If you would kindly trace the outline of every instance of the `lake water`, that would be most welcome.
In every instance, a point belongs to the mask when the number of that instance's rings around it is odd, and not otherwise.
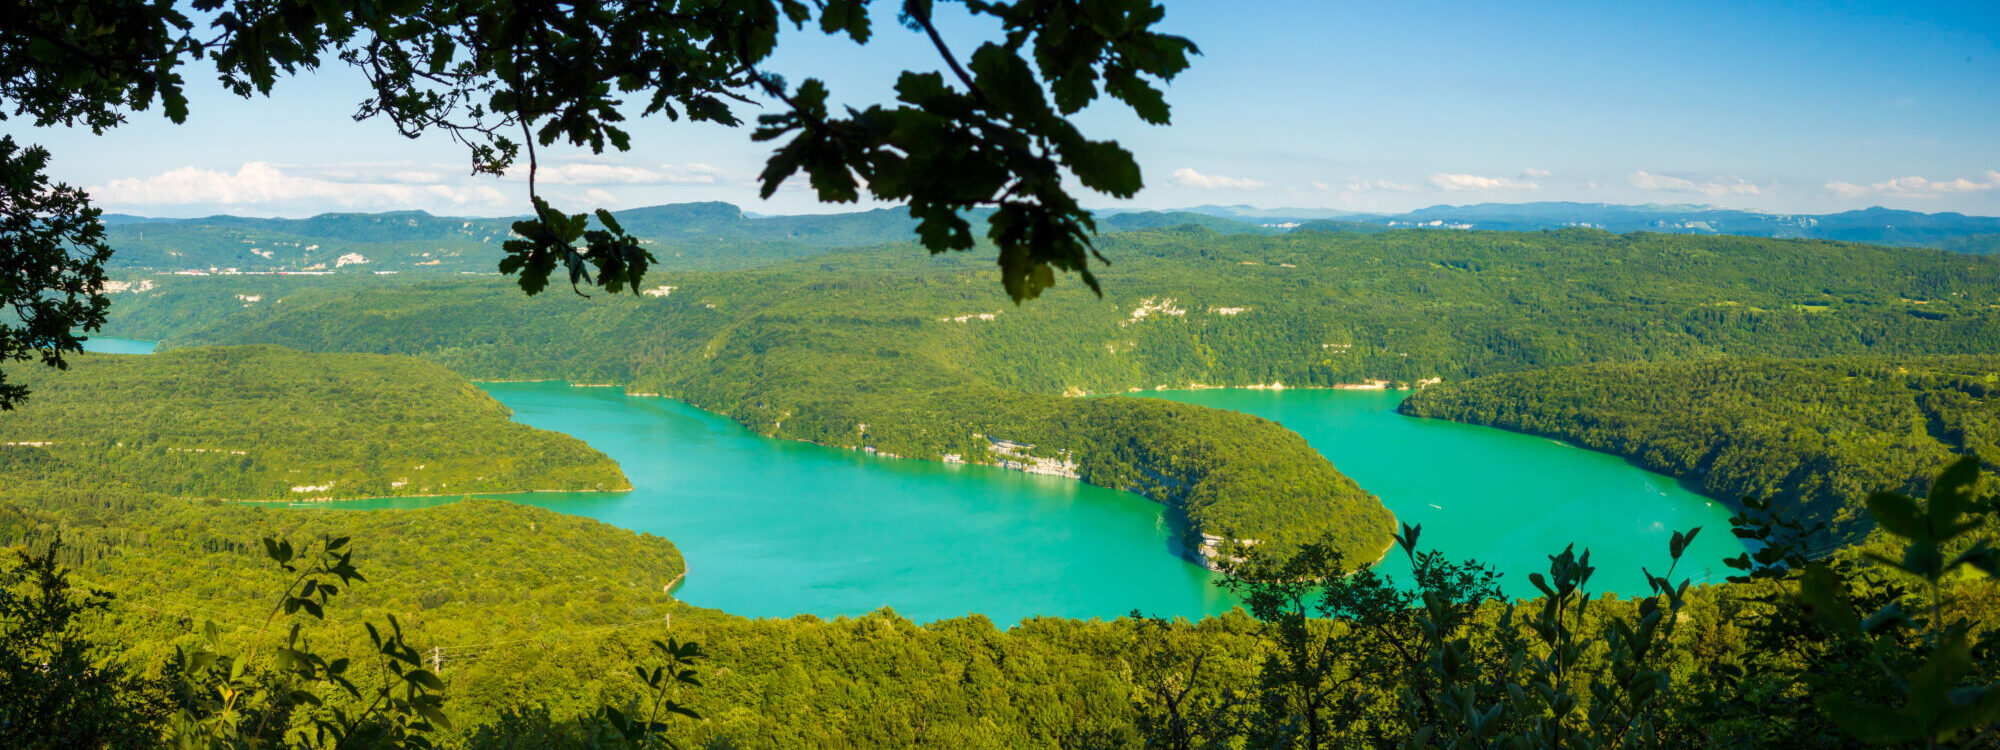
[[[1718,581],[1732,571],[1720,562],[1745,550],[1729,531],[1729,508],[1689,490],[1671,478],[1640,469],[1622,459],[1544,438],[1486,427],[1402,416],[1394,411],[1407,392],[1374,390],[1214,390],[1151,393],[1155,397],[1252,414],[1276,421],[1297,432],[1344,473],[1381,498],[1402,523],[1421,524],[1420,547],[1444,552],[1452,559],[1475,559],[1503,573],[1503,590],[1520,597],[1537,595],[1527,574],[1547,571],[1548,557],[1572,543],[1592,553],[1591,591],[1638,595],[1648,591],[1641,565],[1662,576],[1671,560],[1666,547],[1673,531],[1702,527],[1673,578]],[[1409,565],[1399,550],[1394,550],[1379,570],[1406,579]]]
[[[1151,614],[1199,616],[1228,610],[1235,603],[1209,583],[1212,574],[1171,554],[1163,506],[1135,495],[1059,478],[984,467],[890,458],[755,435],[734,422],[669,399],[627,396],[615,388],[574,388],[558,383],[500,383],[481,386],[512,409],[518,422],[575,435],[617,460],[637,489],[624,493],[530,493],[505,497],[667,537],[681,549],[690,571],[675,595],[690,603],[754,617],[861,614],[886,606],[919,622],[980,612],[1003,626],[1033,615],[1111,618],[1139,609]],[[446,501],[435,498],[333,502],[334,508],[416,507]]]
[[[732,421],[665,398],[627,396],[614,388],[575,388],[559,383],[483,384],[524,423],[577,436],[618,461],[637,489],[623,493],[531,493],[505,497],[669,538],[687,557],[690,572],[676,595],[691,603],[753,617],[857,615],[887,606],[919,622],[980,612],[1004,626],[1029,616],[1114,617],[1133,611],[1193,617],[1225,611],[1236,603],[1212,585],[1213,574],[1176,556],[1163,506],[1137,496],[1064,479],[981,467],[889,458],[754,435]],[[1547,557],[1572,541],[1593,551],[1596,592],[1643,593],[1642,565],[1663,573],[1671,530],[1705,527],[1676,577],[1722,576],[1721,559],[1742,551],[1728,532],[1726,508],[1612,456],[1490,428],[1402,417],[1394,412],[1401,392],[1309,390],[1205,390],[1146,395],[1256,414],[1292,428],[1407,522],[1423,524],[1422,545],[1495,566],[1512,595],[1533,595],[1526,574],[1546,570]],[[340,502],[317,506],[361,509],[429,506],[453,499],[415,498]],[[149,353],[153,343],[94,337],[86,347],[94,351]],[[1407,579],[1407,563],[1392,553],[1381,570]]]
[[[614,388],[574,388],[558,383],[483,385],[525,424],[578,436],[619,461],[637,489],[628,493],[533,493],[510,498],[668,537],[682,549],[691,569],[678,595],[691,603],[749,616],[857,614],[888,606],[919,622],[977,612],[1005,625],[1032,615],[1111,618],[1138,609],[1150,614],[1200,616],[1235,606],[1206,570],[1174,556],[1163,506],[1135,495],[1063,479],[988,468],[889,458],[754,435],[731,421],[668,399],[626,396]],[[1506,592],[1532,596],[1526,574],[1547,569],[1547,556],[1571,541],[1590,548],[1598,571],[1593,591],[1645,592],[1641,564],[1664,573],[1666,539],[1675,528],[1706,527],[1680,574],[1696,578],[1722,574],[1721,558],[1742,551],[1726,530],[1728,511],[1662,477],[1607,455],[1495,429],[1404,417],[1394,412],[1401,393],[1357,391],[1209,391],[1152,393],[1158,397],[1259,414],[1295,429],[1406,521],[1424,524],[1423,545],[1491,564],[1501,571]],[[341,508],[415,507],[446,500],[402,499],[337,503]],[[1407,561],[1392,554],[1381,569],[1407,579]]]
[[[117,354],[149,354],[155,351],[158,341],[124,339],[92,335],[83,344],[83,350],[90,352]]]

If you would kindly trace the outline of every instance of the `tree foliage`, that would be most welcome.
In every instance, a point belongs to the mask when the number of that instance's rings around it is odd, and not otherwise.
[[[60,369],[66,367],[66,355],[81,351],[79,332],[96,331],[105,320],[110,304],[100,292],[104,282],[104,264],[111,254],[97,210],[89,205],[86,193],[66,185],[54,184],[43,174],[49,154],[39,146],[19,147],[11,137],[0,137],[0,309],[0,362],[40,359],[44,364]],[[28,389],[17,380],[11,384],[0,371],[0,410],[12,409],[26,397]],[[0,85],[0,96],[15,82]],[[5,42],[0,40],[0,55],[5,55]],[[4,64],[0,64],[0,77],[6,77]]]
[[[1977,460],[1964,459],[1942,473],[1925,499],[1880,493],[1869,504],[1885,533],[1862,548],[1829,558],[1809,555],[1804,529],[1767,503],[1734,518],[1736,534],[1764,542],[1728,584],[1698,586],[1675,578],[1678,558],[1701,529],[1673,535],[1648,595],[1626,600],[1592,596],[1589,551],[1561,550],[1532,579],[1542,595],[1519,603],[1499,599],[1492,570],[1420,547],[1421,529],[1406,526],[1396,538],[1415,575],[1408,583],[1345,570],[1330,546],[1307,544],[1283,555],[1241,548],[1225,583],[1245,594],[1250,610],[1194,623],[1135,617],[1110,622],[1033,619],[1004,632],[978,616],[920,626],[886,613],[860,618],[751,621],[679,606],[670,638],[622,629],[559,649],[540,648],[478,678],[450,659],[439,675],[422,644],[444,631],[398,627],[399,618],[345,603],[377,588],[403,588],[399,556],[373,555],[386,572],[360,576],[363,547],[326,535],[323,521],[299,530],[308,545],[271,537],[242,555],[255,619],[234,630],[198,624],[245,611],[232,604],[147,631],[106,629],[113,610],[67,592],[54,547],[17,567],[0,623],[0,658],[32,663],[55,632],[86,655],[117,639],[131,655],[160,629],[193,628],[154,676],[130,656],[73,673],[109,686],[81,697],[64,681],[39,694],[0,691],[0,711],[82,705],[123,722],[123,746],[362,746],[569,747],[770,745],[996,747],[1455,747],[1460,748],[1987,747],[2000,720],[2000,660],[1995,660],[1994,495],[1980,488]],[[67,630],[16,614],[44,606],[94,614]],[[334,626],[334,610],[359,609],[371,627]],[[515,563],[463,547],[476,571]],[[470,693],[479,711],[450,710]],[[503,602],[471,616],[509,615]],[[83,746],[114,744],[78,733]],[[122,588],[147,577],[116,576]]]
[[[11,483],[117,486],[187,498],[269,501],[546,490],[622,490],[631,487],[614,461],[574,437],[515,424],[506,408],[469,383],[435,365],[407,358],[349,354],[311,354],[263,346],[183,350],[148,356],[83,354],[64,375],[29,373],[39,397],[0,418],[0,477]]]

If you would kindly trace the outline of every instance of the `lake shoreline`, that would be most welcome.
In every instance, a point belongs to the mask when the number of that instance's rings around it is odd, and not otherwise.
[[[1132,494],[1163,507],[1179,516],[1171,521],[1186,532],[1169,554],[1190,564],[1221,573],[1220,563],[1202,551],[1202,531],[1194,529],[1183,507],[1184,499],[1170,495],[1156,495],[1138,487],[1100,485],[1085,479],[1074,461],[1065,461],[1053,467],[1047,464],[1055,460],[1011,455],[995,450],[998,460],[991,462],[978,461],[961,454],[949,453],[933,458],[895,454],[866,445],[836,445],[804,438],[762,433],[727,414],[709,410],[680,398],[651,392],[633,392],[631,384],[605,383],[579,383],[559,378],[508,380],[470,380],[475,383],[517,383],[521,384],[560,383],[569,388],[625,388],[623,396],[664,398],[733,422],[762,438],[796,442],[883,458],[953,465],[984,466],[1027,474],[1062,478],[1082,484]],[[1365,391],[1411,390],[1407,388],[1392,388],[1389,380],[1374,380],[1362,383],[1325,386],[1288,386],[1280,382],[1242,386],[1217,386],[1198,384],[1191,388],[1154,390],[1270,390],[1276,392],[1295,389]],[[1367,493],[1389,516],[1386,534],[1393,535],[1398,523],[1395,513],[1373,492]],[[1394,543],[1392,535],[1376,558],[1378,562],[1385,557]],[[1425,379],[1415,387],[1433,385],[1438,379]],[[1117,396],[1141,392],[1136,390],[1110,395]]]
[[[204,501],[213,500],[222,502],[258,504],[323,504],[348,502],[417,499],[456,498],[463,499],[488,498],[497,495],[578,493],[611,494],[629,493],[635,491],[629,482],[624,489],[538,489],[516,490],[488,490],[465,493],[446,493],[360,496],[352,497],[321,497],[286,499],[262,499],[212,498],[185,496],[179,499],[194,501]]]
[[[1383,391],[1419,391],[1427,387],[1441,383],[1443,379],[1433,377],[1410,383],[1399,383],[1387,380],[1370,380],[1357,383],[1340,383],[1325,385],[1287,385],[1281,381],[1244,385],[1221,385],[1198,383],[1191,383],[1183,385],[1157,385],[1150,388],[1138,387],[1129,388],[1123,391],[1092,393],[1076,389],[1067,390],[1063,395],[1067,397],[1090,398],[1108,396],[1126,396],[1155,392],[1226,390],[1267,390],[1277,392],[1296,390]]]

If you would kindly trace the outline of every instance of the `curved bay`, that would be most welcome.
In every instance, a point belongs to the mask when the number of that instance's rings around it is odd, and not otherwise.
[[[1671,560],[1666,547],[1673,531],[1702,528],[1672,579],[1720,582],[1730,571],[1721,561],[1745,551],[1729,530],[1730,509],[1681,486],[1676,480],[1638,468],[1617,457],[1544,438],[1480,426],[1408,417],[1395,412],[1406,391],[1329,389],[1217,390],[1153,392],[1147,396],[1254,414],[1290,427],[1365,489],[1378,495],[1403,523],[1423,525],[1419,548],[1442,551],[1452,560],[1476,559],[1502,573],[1503,590],[1519,598],[1538,595],[1526,576],[1548,569],[1548,557],[1574,542],[1579,552],[1589,549],[1595,572],[1588,589],[1636,596],[1649,591],[1641,566],[1663,576]],[[1401,550],[1393,550],[1378,570],[1405,579],[1410,567]]]
[[[1228,610],[1235,603],[1210,584],[1211,573],[1172,554],[1164,507],[1136,495],[1069,480],[986,467],[891,458],[756,435],[729,420],[665,398],[627,396],[614,388],[575,388],[559,383],[498,383],[482,385],[526,424],[576,435],[618,461],[637,489],[626,493],[526,493],[504,497],[667,537],[682,550],[690,570],[676,595],[692,604],[754,617],[853,615],[888,607],[920,623],[979,612],[1004,625],[1035,615],[1111,618],[1139,609],[1151,614],[1199,616]],[[450,501],[445,498],[342,501],[336,507],[406,507]]]

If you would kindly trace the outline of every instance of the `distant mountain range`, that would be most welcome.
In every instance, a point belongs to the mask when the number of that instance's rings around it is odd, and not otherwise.
[[[1275,209],[1205,205],[1177,211],[1106,211],[1097,218],[1101,233],[1195,225],[1230,234],[1299,231],[1383,231],[1399,228],[1528,231],[1584,226],[1619,233],[1638,231],[1838,240],[1889,245],[1934,247],[1969,253],[2000,253],[2000,218],[1874,208],[1824,215],[1770,214],[1692,205],[1624,205],[1546,202],[1432,207],[1400,214],[1358,214],[1316,209]],[[325,214],[305,219],[271,219],[219,216],[196,219],[160,219],[114,214],[105,217],[116,269],[131,272],[244,273],[493,272],[513,219],[439,217],[420,211],[365,214]],[[687,270],[720,270],[815,254],[826,249],[910,241],[914,224],[902,208],[819,215],[753,216],[726,202],[663,205],[616,212],[621,225],[650,244],[665,266]]]
[[[1589,227],[1620,233],[1639,231],[1836,240],[1898,246],[1925,246],[1979,253],[2000,252],[2000,217],[1969,216],[1957,213],[1926,213],[1877,207],[1830,214],[1771,214],[1699,205],[1628,205],[1562,202],[1436,206],[1399,214],[1338,213],[1315,209],[1260,209],[1244,206],[1197,206],[1186,212],[1265,225],[1341,228],[1361,224],[1395,227],[1425,227],[1486,230],[1529,231],[1570,227]]]
[[[304,219],[274,219],[219,216],[195,219],[157,219],[115,214],[104,217],[116,268],[129,271],[204,273],[395,273],[415,271],[493,273],[514,218],[439,217],[420,211],[364,214],[325,214]],[[665,205],[616,212],[622,227],[645,241],[665,265],[692,270],[728,269],[821,252],[826,249],[907,241],[913,225],[903,209],[886,209],[838,214],[750,218],[732,204],[712,202]]]

